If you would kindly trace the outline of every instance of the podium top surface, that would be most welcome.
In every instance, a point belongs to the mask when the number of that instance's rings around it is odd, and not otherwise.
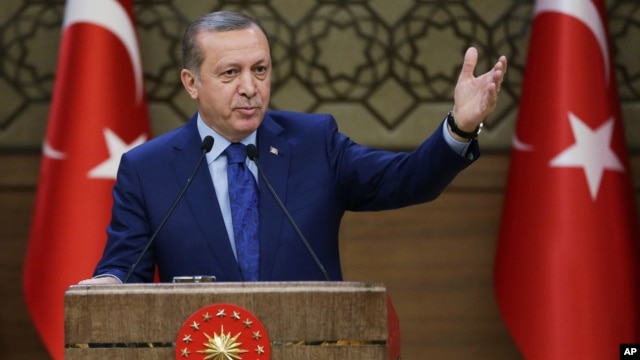
[[[366,282],[345,282],[305,281],[303,282],[220,282],[198,283],[142,283],[106,285],[72,285],[66,291],[65,296],[108,293],[121,294],[147,293],[151,292],[155,294],[172,293],[235,293],[239,291],[249,291],[253,293],[274,293],[307,292],[351,293],[356,292],[386,292],[386,288],[382,283]]]
[[[362,341],[386,341],[388,334],[387,307],[387,296],[385,287],[379,283],[351,282],[255,282],[231,283],[221,282],[217,283],[170,283],[103,285],[75,285],[69,288],[65,295],[65,340],[67,344],[107,343],[159,343],[175,341],[176,332],[193,313],[205,307],[217,304],[232,304],[246,309],[261,321],[274,341],[332,341],[344,339]]]

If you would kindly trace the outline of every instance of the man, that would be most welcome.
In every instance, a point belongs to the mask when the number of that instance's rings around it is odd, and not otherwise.
[[[181,77],[185,89],[197,103],[198,111],[188,123],[135,148],[122,157],[114,190],[113,216],[108,228],[108,239],[104,254],[92,279],[84,280],[81,284],[119,283],[130,277],[129,282],[152,282],[156,266],[161,281],[167,282],[178,276],[213,275],[220,281],[253,281],[342,280],[338,241],[339,225],[344,212],[391,209],[434,200],[456,175],[480,156],[476,136],[482,122],[494,109],[507,64],[505,57],[501,57],[492,69],[479,77],[473,76],[478,54],[473,47],[467,51],[454,96],[455,104],[443,124],[412,153],[392,153],[358,145],[339,132],[332,116],[268,110],[272,66],[268,39],[261,27],[251,18],[236,12],[216,12],[204,16],[189,26],[183,40],[184,67]],[[257,165],[242,155],[241,167],[249,167],[259,188],[252,214],[241,221],[233,218],[237,201],[229,198],[236,180],[228,181],[227,159],[231,165],[230,144],[254,144],[265,178],[259,178]],[[200,166],[184,196],[160,227],[203,152],[202,143],[206,136],[214,137],[213,149],[205,154],[208,167]],[[271,183],[301,232],[291,225],[268,188]],[[153,233],[160,228],[153,243],[136,267],[131,269]],[[237,233],[254,227],[256,233],[249,236]],[[245,238],[254,238],[246,251]],[[246,265],[245,256],[253,260]]]

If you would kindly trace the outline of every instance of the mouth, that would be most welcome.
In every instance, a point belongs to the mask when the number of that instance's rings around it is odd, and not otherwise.
[[[250,116],[255,114],[261,108],[257,107],[237,107],[235,110],[240,113],[246,116]]]

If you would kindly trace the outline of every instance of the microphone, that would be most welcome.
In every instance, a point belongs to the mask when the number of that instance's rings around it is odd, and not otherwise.
[[[251,160],[256,164],[258,171],[266,186],[279,206],[283,213],[310,254],[327,281],[331,281],[330,280],[325,268],[301,231],[285,206],[275,191],[266,177],[259,162],[258,151],[255,145],[250,144],[246,146],[246,151],[249,158]]]
[[[182,190],[163,219],[149,239],[146,245],[136,261],[131,267],[122,283],[127,283],[129,279],[152,244],[160,231],[189,187],[199,168],[202,161],[207,153],[211,151],[215,139],[211,136],[206,136],[202,142],[201,147],[201,154],[191,176],[188,178],[186,183]]]

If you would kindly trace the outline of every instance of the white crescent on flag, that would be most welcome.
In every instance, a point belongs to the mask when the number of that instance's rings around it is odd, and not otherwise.
[[[43,144],[43,154],[44,156],[52,159],[61,160],[66,158],[66,153],[59,151],[55,149],[45,140]]]
[[[69,0],[67,3],[68,9],[65,13],[63,24],[63,30],[76,23],[90,23],[102,27],[111,32],[120,40],[125,47],[130,57],[133,70],[135,75],[136,89],[136,102],[141,103],[143,94],[143,75],[140,55],[137,50],[138,48],[137,39],[134,25],[127,13],[120,3],[114,0]]]
[[[588,0],[537,0],[534,11],[534,18],[544,12],[557,12],[575,18],[585,24],[585,26],[591,30],[599,45],[603,58],[605,79],[607,84],[609,84],[610,78],[609,68],[610,64],[610,59],[607,47],[607,38],[604,26],[597,9],[594,3]],[[524,143],[518,139],[517,134],[513,138],[513,148],[520,151],[533,151],[534,147],[532,145]]]
[[[610,146],[614,123],[614,119],[610,118],[596,130],[591,130],[584,121],[570,111],[568,115],[576,143],[563,151],[551,160],[550,165],[554,167],[580,167],[584,170],[590,192],[591,198],[595,201],[599,191],[603,174],[605,170],[624,172],[624,166]],[[605,68],[604,72],[606,84],[610,81],[609,71],[610,61],[608,50],[606,30],[595,5],[592,1],[585,0],[577,1],[537,0],[535,12],[536,16],[544,12],[558,12],[576,18],[591,30],[599,45],[602,55]]]
[[[573,17],[585,24],[591,30],[599,45],[603,57],[605,70],[604,72],[607,84],[609,83],[609,71],[610,59],[607,47],[607,37],[604,26],[597,9],[594,3],[589,0],[537,0],[534,12],[534,17],[544,12],[556,12]]]
[[[137,39],[134,26],[126,11],[118,1],[112,0],[68,0],[62,27],[63,33],[70,26],[77,23],[88,23],[99,26],[113,33],[122,43],[126,49],[131,61],[131,65],[134,72],[136,87],[136,103],[141,104],[143,97],[143,75],[140,54],[139,56]],[[65,153],[54,148],[45,140],[43,147],[43,156],[53,159],[60,160],[67,158]]]

